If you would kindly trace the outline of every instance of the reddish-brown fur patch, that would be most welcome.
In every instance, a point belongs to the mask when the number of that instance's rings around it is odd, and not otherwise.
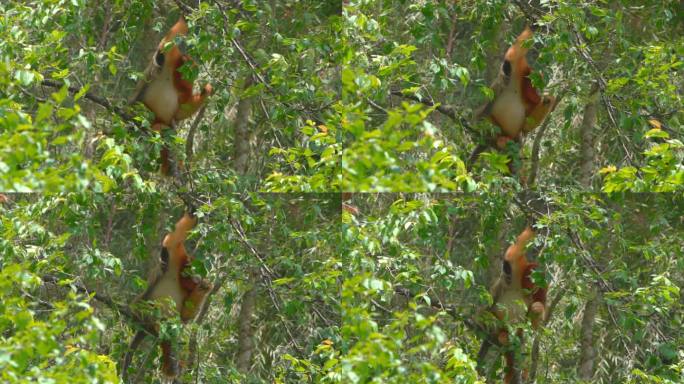
[[[162,352],[162,371],[166,377],[176,377],[178,369],[175,358],[173,356],[173,351],[170,342],[166,341],[162,341],[160,345]]]
[[[184,79],[182,73],[178,70],[184,63],[190,60],[188,56],[184,55],[176,62],[173,74],[174,74],[174,85],[177,89],[178,93],[179,104],[185,104],[192,97],[192,93],[193,89],[192,83]]]
[[[528,73],[522,77],[522,82],[521,87],[524,100],[527,106],[526,111],[529,115],[529,111],[533,109],[537,105],[541,102],[541,98],[537,91],[533,86],[529,76],[530,71],[528,67]]]

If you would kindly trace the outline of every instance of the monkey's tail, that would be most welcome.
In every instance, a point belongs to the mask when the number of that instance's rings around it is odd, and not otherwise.
[[[172,380],[179,375],[179,369],[178,362],[170,342],[168,341],[162,341],[160,345],[162,352],[162,371],[169,381],[173,381]]]
[[[514,352],[510,351],[505,353],[506,366],[505,369],[504,383],[507,384],[514,383],[518,383],[515,373],[515,365]]]
[[[171,165],[169,148],[165,145],[161,148],[160,155],[160,161],[161,165],[160,166],[161,174],[165,176],[173,176],[173,170]]]

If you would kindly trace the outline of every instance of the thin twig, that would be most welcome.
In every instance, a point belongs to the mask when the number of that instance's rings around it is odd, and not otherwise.
[[[273,95],[279,98],[280,94],[272,87],[260,69],[257,63],[247,51],[239,40],[231,37],[229,40],[250,68],[259,83],[263,84],[266,89]],[[280,103],[290,109],[304,113],[310,120],[320,123],[324,120],[318,116],[318,112],[328,108],[335,103],[331,102],[315,108],[311,108],[308,106],[297,106],[285,101],[279,100]],[[219,9],[225,21],[223,28],[226,35],[230,36],[231,34],[226,27],[229,23],[227,15],[227,11],[219,1],[214,1],[214,3]],[[239,4],[235,5],[239,8]]]
[[[452,51],[454,43],[456,34],[457,25],[458,17],[458,12],[452,10],[453,14],[452,19],[452,23],[450,28],[446,47],[445,52],[447,57],[451,62]]]
[[[261,264],[261,266],[264,270],[272,279],[275,275],[266,264],[264,259],[259,253],[253,245],[249,242],[241,225],[237,220],[231,220],[231,225],[238,235],[238,239],[242,244],[246,246],[249,251],[258,259]]]
[[[479,132],[473,128],[467,120],[467,119],[458,114],[454,108],[447,106],[445,106],[440,103],[430,100],[423,99],[415,95],[406,94],[401,91],[395,90],[391,90],[390,94],[401,97],[411,100],[419,102],[427,106],[431,107],[435,107],[436,110],[441,113],[455,121],[460,123],[464,128],[470,132],[475,135],[479,135]]]
[[[179,0],[174,0],[174,3],[177,5],[181,12],[182,13],[185,15],[192,13],[195,10],[189,6],[183,3]]]
[[[206,103],[202,105],[202,106],[196,116],[187,134],[185,151],[186,157],[186,168],[189,169],[191,161],[193,156],[194,136],[198,126],[205,112],[206,108]]]
[[[546,117],[541,127],[537,131],[533,144],[531,162],[530,175],[527,183],[528,187],[534,186],[539,166],[539,153],[541,144],[541,140],[550,124],[550,112]],[[556,99],[552,111],[558,105],[565,95],[565,92],[561,92]]]
[[[110,208],[109,216],[106,227],[104,243],[105,244],[105,248],[109,248],[109,245],[112,237],[113,223],[114,214],[116,209],[116,201],[113,201]]]
[[[451,306],[445,305],[437,298],[426,294],[430,302],[431,307],[445,312],[449,315],[456,320],[462,321],[465,325],[473,330],[478,330],[481,328],[468,318],[458,308]],[[411,293],[409,289],[399,286],[395,286],[394,291],[395,293],[403,296],[410,299],[414,299],[415,295]]]
[[[231,225],[238,235],[238,240],[258,259],[261,264],[259,269],[273,305],[277,312],[280,313],[281,309],[278,296],[273,287],[271,280],[277,276],[270,269],[265,262],[265,260],[247,238],[241,224],[235,220],[231,220]],[[284,321],[283,324],[285,330],[289,337],[291,342],[298,351],[300,347],[296,340],[292,331]]]

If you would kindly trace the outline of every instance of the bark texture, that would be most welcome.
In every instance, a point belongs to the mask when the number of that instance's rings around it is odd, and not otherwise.
[[[583,315],[581,327],[580,354],[580,359],[578,367],[578,378],[590,382],[594,374],[595,360],[597,355],[596,352],[593,331],[600,300],[600,294],[595,285],[592,289],[591,296],[586,303]]]
[[[594,129],[596,124],[597,114],[597,106],[599,98],[599,90],[598,83],[594,82],[590,92],[589,99],[585,107],[583,119],[580,129],[581,142],[580,177],[580,182],[583,187],[590,189],[595,159],[594,140]],[[595,283],[591,288],[591,292],[584,309],[581,327],[580,354],[578,369],[578,378],[589,381],[593,378],[596,354],[593,333],[596,317],[600,303],[600,293]]]
[[[257,292],[255,288],[252,287],[243,295],[241,308],[238,320],[238,349],[236,367],[239,372],[244,373],[250,372],[252,357],[254,349],[252,318],[254,316]]]
[[[580,137],[581,141],[580,150],[580,175],[579,179],[582,186],[588,189],[591,189],[591,179],[593,174],[595,159],[595,151],[594,134],[597,118],[597,106],[599,97],[598,86],[596,83],[592,86],[588,102],[585,107],[583,118],[580,128]]]

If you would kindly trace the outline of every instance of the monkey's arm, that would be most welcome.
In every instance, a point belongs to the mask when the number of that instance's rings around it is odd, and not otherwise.
[[[189,321],[195,318],[195,317],[202,307],[208,293],[214,287],[211,283],[205,280],[200,280],[197,285],[190,293],[186,299],[181,310],[181,320],[185,322]]]
[[[154,58],[153,58],[144,71],[142,76],[139,80],[134,91],[128,100],[129,106],[139,101],[142,101],[143,97],[148,85],[152,79],[156,72],[159,72],[160,66],[156,64]],[[156,56],[156,50],[155,52],[155,58]]]
[[[196,111],[200,109],[205,102],[207,97],[211,95],[213,91],[211,84],[206,84],[202,90],[200,94],[196,94],[192,95],[188,101],[181,104],[175,116],[175,120],[182,120],[187,118],[193,115]]]
[[[513,262],[517,261],[523,257],[525,253],[525,248],[528,242],[534,238],[534,231],[528,226],[517,238],[515,243],[513,244],[507,249],[504,257],[506,261]]]
[[[162,245],[171,251],[175,250],[178,245],[183,243],[187,237],[188,232],[196,225],[197,219],[186,212],[180,220],[176,224],[174,231],[166,235],[163,241]]]
[[[543,321],[545,317],[547,297],[547,293],[548,287],[536,286],[535,287],[531,294],[531,298],[532,302],[529,307],[529,316],[531,320],[533,328],[536,329]]]
[[[519,59],[523,57],[527,54],[530,44],[526,42],[533,37],[533,31],[527,25],[525,28],[517,38],[513,45],[508,49],[505,55],[506,60],[514,61]]]

